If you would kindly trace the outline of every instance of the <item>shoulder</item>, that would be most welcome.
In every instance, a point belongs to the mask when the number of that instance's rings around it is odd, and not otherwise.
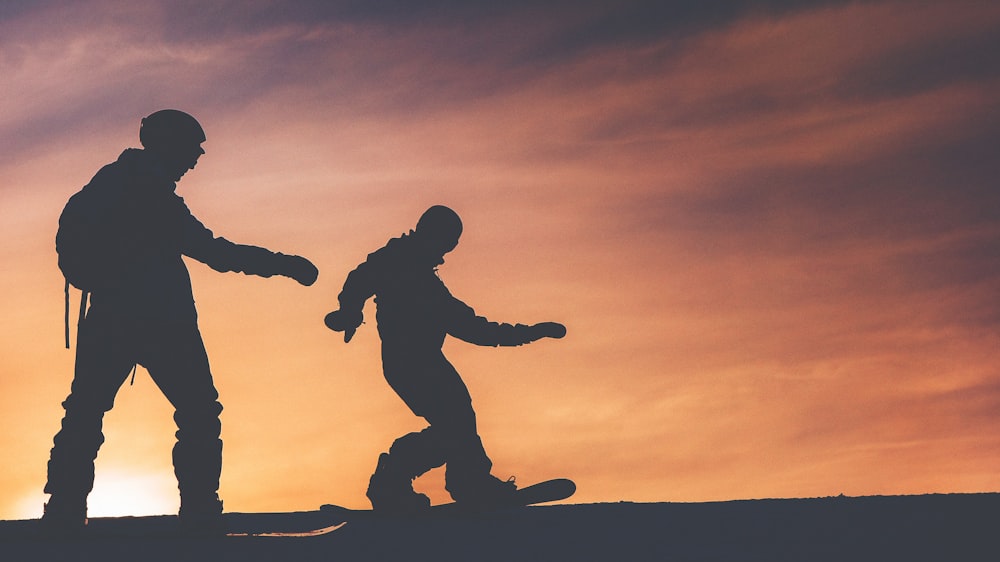
[[[127,172],[123,168],[119,162],[113,162],[100,168],[87,185],[81,190],[90,193],[97,193],[106,192],[122,184]]]
[[[116,161],[110,163],[100,168],[81,192],[86,192],[88,198],[99,198],[103,196],[112,196],[127,186],[142,166],[142,151],[137,149],[125,149]]]
[[[123,184],[121,167],[116,163],[110,163],[101,168],[84,187],[72,195],[67,202],[64,214],[75,210],[79,210],[103,207],[115,200]]]
[[[394,238],[390,239],[384,246],[368,254],[367,259],[368,263],[386,263],[397,262],[408,253],[407,248],[408,244],[404,234],[404,237]]]

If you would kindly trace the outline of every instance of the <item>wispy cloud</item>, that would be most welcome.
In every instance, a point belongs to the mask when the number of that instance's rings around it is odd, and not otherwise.
[[[112,9],[105,2],[5,5],[0,10],[1,152],[0,221],[21,233],[0,243],[0,254],[15,264],[0,279],[2,292],[20,296],[7,315],[42,327],[35,301],[60,314],[61,287],[50,251],[55,216],[71,190],[135,139],[138,117],[164,106],[191,110],[207,125],[209,153],[179,189],[199,217],[227,238],[305,252],[321,264],[321,284],[303,294],[276,282],[236,281],[192,266],[204,329],[219,373],[248,373],[241,379],[220,375],[235,447],[227,445],[227,463],[250,465],[246,434],[261,424],[249,402],[265,399],[257,382],[287,367],[306,375],[309,391],[290,385],[273,421],[277,432],[308,424],[330,424],[330,403],[344,399],[353,442],[311,452],[303,474],[317,474],[342,456],[345,482],[364,481],[375,450],[412,419],[381,381],[373,333],[348,346],[333,345],[318,323],[346,272],[385,239],[409,229],[427,204],[450,203],[464,215],[467,234],[441,272],[453,291],[488,316],[511,321],[565,320],[571,331],[567,339],[510,351],[448,348],[469,381],[497,462],[514,473],[523,458],[531,475],[568,473],[582,482],[581,499],[702,499],[774,495],[975,490],[996,487],[997,404],[1000,262],[1000,231],[998,75],[993,61],[1000,9],[984,3],[837,2],[615,2],[439,2],[149,3]],[[34,339],[0,352],[4,373],[55,363],[49,349]],[[234,495],[248,499],[253,469],[233,469]],[[253,436],[281,456],[290,444],[262,430]],[[17,397],[34,388],[7,373],[3,387]],[[0,341],[24,341],[12,324],[0,332]],[[42,424],[56,423],[60,386]],[[44,457],[47,433],[34,448]]]

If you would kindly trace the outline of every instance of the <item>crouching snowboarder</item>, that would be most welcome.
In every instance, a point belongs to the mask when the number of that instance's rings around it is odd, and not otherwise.
[[[412,490],[412,480],[433,468],[446,464],[446,488],[456,502],[474,504],[502,503],[517,490],[513,481],[503,481],[490,474],[492,463],[487,456],[476,428],[476,418],[466,384],[441,351],[446,334],[482,346],[519,346],[545,337],[560,338],[566,334],[565,326],[552,322],[531,325],[495,323],[476,315],[475,311],[450,293],[435,271],[444,261],[443,256],[455,248],[462,232],[462,223],[455,211],[443,206],[433,206],[422,215],[413,231],[391,240],[348,275],[339,297],[340,309],[327,315],[325,322],[330,329],[344,332],[348,343],[363,320],[362,308],[367,299],[375,295],[377,327],[382,343],[382,363],[386,381],[414,413],[430,422],[426,429],[399,437],[387,452],[381,454],[366,493],[376,511],[407,512],[428,508],[429,498]]]

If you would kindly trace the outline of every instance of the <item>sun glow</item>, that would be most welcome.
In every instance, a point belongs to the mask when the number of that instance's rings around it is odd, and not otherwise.
[[[139,472],[127,469],[102,469],[98,466],[94,488],[88,498],[88,517],[140,516],[170,514],[176,513],[179,507],[179,497],[174,476],[169,472]],[[48,496],[39,491],[21,498],[16,507],[16,517],[22,519],[31,519],[41,517]]]
[[[134,516],[168,514],[176,513],[179,506],[179,497],[174,476],[168,472],[136,472],[122,469],[102,470],[98,468],[94,488],[88,499],[88,517],[121,516],[129,515]]]
[[[176,513],[179,506],[179,499],[174,476],[168,472],[138,472],[122,469],[101,470],[98,466],[94,488],[88,499],[88,517],[126,516],[138,516],[168,514]]]

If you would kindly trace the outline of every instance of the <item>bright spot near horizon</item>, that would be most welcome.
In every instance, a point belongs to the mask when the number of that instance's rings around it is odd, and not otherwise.
[[[94,488],[88,498],[88,517],[144,516],[177,514],[179,506],[179,494],[174,475],[170,472],[138,472],[126,469],[117,469],[103,470],[98,465]],[[18,504],[15,516],[20,519],[33,519],[41,517],[44,503],[48,500],[48,496],[39,491],[23,498]]]
[[[179,494],[175,477],[171,472],[138,472],[120,469],[104,470],[98,467],[93,491],[88,498],[88,517],[133,516],[175,514],[179,507]]]

